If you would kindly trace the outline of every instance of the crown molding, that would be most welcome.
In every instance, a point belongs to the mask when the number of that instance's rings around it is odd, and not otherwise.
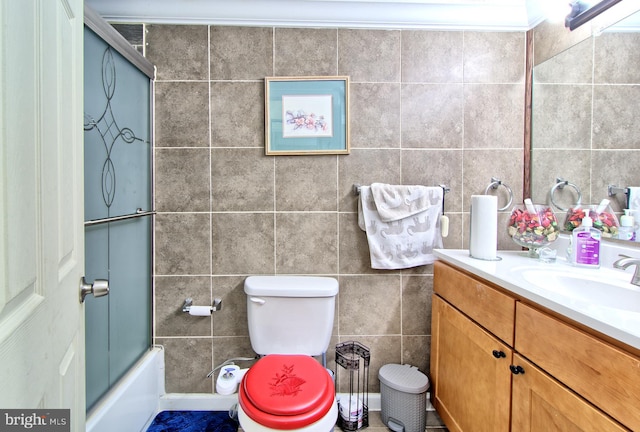
[[[89,6],[110,22],[135,22],[173,24],[204,24],[238,26],[258,26],[332,28],[413,29],[459,30],[527,31],[543,20],[537,0],[430,0],[247,0],[191,0],[187,1],[165,0],[84,0]]]

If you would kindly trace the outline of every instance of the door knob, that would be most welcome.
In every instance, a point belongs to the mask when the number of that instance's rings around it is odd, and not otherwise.
[[[95,297],[101,297],[109,294],[109,280],[97,279],[91,284],[87,283],[84,276],[80,279],[80,302],[84,304],[85,298],[87,295],[91,294]]]

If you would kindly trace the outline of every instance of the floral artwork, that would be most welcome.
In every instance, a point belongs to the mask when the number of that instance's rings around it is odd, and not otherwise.
[[[289,133],[301,130],[303,131],[316,132],[324,132],[328,130],[328,123],[323,115],[318,116],[314,113],[307,114],[304,110],[299,110],[294,113],[293,111],[287,111],[285,114],[285,121],[289,126],[284,129],[289,131]],[[285,131],[285,136],[288,134]]]
[[[283,138],[302,137],[329,137],[333,135],[333,128],[331,124],[331,107],[332,101],[331,95],[319,95],[315,96],[282,96],[282,108],[284,112],[282,134]]]
[[[317,137],[330,137],[334,134],[331,122],[332,116],[331,112],[332,104],[332,99],[331,95],[319,95],[315,96],[282,96],[284,115],[283,138],[312,136]]]
[[[329,77],[265,77],[265,155],[296,155],[349,154],[349,76],[331,76]]]

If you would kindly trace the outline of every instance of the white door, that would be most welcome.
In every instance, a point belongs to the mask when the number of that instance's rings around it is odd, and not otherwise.
[[[70,409],[70,431],[85,431],[84,348],[83,307],[79,301],[79,283],[84,266],[83,209],[83,64],[82,60],[83,0],[0,0],[0,83],[0,244],[0,409]],[[0,430],[4,418],[0,415]]]

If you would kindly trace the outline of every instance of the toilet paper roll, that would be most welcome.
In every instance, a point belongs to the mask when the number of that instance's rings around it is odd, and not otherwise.
[[[195,316],[210,316],[212,312],[211,311],[211,307],[209,306],[190,306],[189,313],[190,315]]]
[[[470,256],[474,258],[486,260],[497,260],[497,196],[487,195],[471,195],[470,222],[470,237],[469,246]]]
[[[345,397],[346,400],[339,400],[338,403],[339,412],[343,420],[349,422],[353,422],[357,421],[358,428],[362,427],[363,421],[363,405],[362,400],[349,397]]]

